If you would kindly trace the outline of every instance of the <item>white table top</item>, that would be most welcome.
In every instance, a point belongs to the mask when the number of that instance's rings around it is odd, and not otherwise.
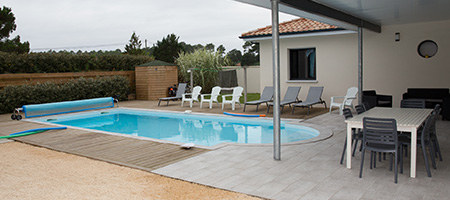
[[[350,123],[362,123],[362,119],[365,117],[384,118],[394,118],[397,122],[397,126],[402,126],[417,127],[421,125],[427,117],[432,111],[432,109],[405,108],[393,108],[375,107],[359,115],[357,115],[352,118],[345,120],[345,122]]]

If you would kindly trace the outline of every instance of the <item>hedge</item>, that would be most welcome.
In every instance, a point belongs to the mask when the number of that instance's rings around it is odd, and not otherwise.
[[[93,71],[123,71],[134,70],[134,67],[141,64],[152,61],[154,58],[147,56],[140,56],[124,54],[109,54],[99,55],[83,53],[77,54],[64,52],[56,53],[41,53],[19,54],[0,52],[0,74],[9,73],[47,73],[70,72]]]
[[[109,76],[111,77],[84,78],[75,79],[63,84],[57,84],[53,82],[48,82],[40,84],[32,85],[8,86],[0,90],[0,113],[12,113],[15,109],[23,106],[24,105],[46,103],[66,101],[105,97],[112,97],[117,98],[120,100],[126,100],[129,90],[129,81],[126,77],[120,76]]]

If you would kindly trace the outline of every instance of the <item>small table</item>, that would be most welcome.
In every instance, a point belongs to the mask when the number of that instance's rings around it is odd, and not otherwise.
[[[431,109],[404,108],[393,108],[375,107],[359,115],[357,115],[352,118],[345,120],[347,124],[347,141],[351,141],[352,133],[352,128],[363,128],[363,124],[362,122],[364,117],[385,118],[392,118],[396,120],[397,124],[397,130],[405,132],[411,132],[411,156],[410,177],[415,178],[416,174],[416,167],[417,145],[417,132],[418,128],[422,125],[428,116],[433,110]],[[347,168],[351,169],[351,157],[352,142],[347,142],[347,149],[346,153],[347,161]]]

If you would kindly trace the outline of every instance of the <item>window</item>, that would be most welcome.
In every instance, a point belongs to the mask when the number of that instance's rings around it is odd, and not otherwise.
[[[309,48],[307,49],[290,49],[289,51],[290,67],[289,76],[289,80],[316,80],[316,53],[315,48]]]

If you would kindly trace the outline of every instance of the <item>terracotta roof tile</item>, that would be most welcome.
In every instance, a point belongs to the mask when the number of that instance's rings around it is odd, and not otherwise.
[[[289,21],[280,23],[279,25],[279,29],[280,35],[285,34],[299,33],[306,32],[322,31],[329,30],[342,30],[336,26],[330,25],[312,20],[304,18],[299,18]],[[255,37],[262,36],[270,36],[272,33],[272,26],[265,26],[267,27],[257,29],[255,30],[244,33],[239,37],[241,38]]]

